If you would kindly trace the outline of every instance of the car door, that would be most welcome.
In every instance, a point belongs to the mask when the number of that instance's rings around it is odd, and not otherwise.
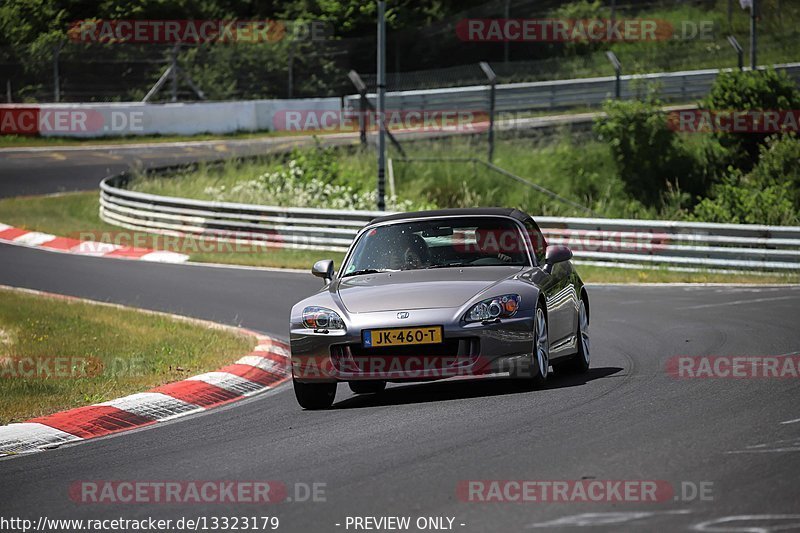
[[[545,274],[540,285],[544,293],[547,304],[548,321],[551,352],[556,356],[561,349],[568,349],[569,343],[575,333],[575,311],[577,305],[574,286],[571,281],[572,267],[570,262],[555,264],[551,272]],[[544,270],[547,243],[541,231],[531,217],[524,221],[524,225],[534,252],[537,263]]]

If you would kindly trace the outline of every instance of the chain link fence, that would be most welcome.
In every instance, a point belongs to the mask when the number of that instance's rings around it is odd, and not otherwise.
[[[354,92],[346,72],[357,70],[371,92],[375,87],[375,31],[364,31],[363,35],[337,38],[335,30],[323,40],[187,45],[180,46],[173,61],[173,44],[105,44],[64,41],[49,49],[25,50],[0,47],[0,100],[11,102],[45,102],[140,101],[174,62],[186,76],[177,78],[174,92],[171,78],[150,101],[190,101],[199,99],[224,100],[339,96]],[[694,24],[704,17],[714,21],[713,37],[688,43],[673,41],[646,43],[594,43],[579,46],[561,42],[465,42],[457,36],[458,25],[466,19],[552,17],[562,12],[563,0],[494,0],[418,27],[389,30],[387,60],[389,91],[424,89],[482,84],[487,80],[477,63],[487,60],[501,83],[566,79],[609,75],[614,73],[604,54],[612,45],[626,74],[737,66],[737,54],[726,39],[732,33],[746,49],[750,41],[746,28],[747,16],[735,0],[603,0],[598,17],[658,17],[668,13],[684,13]],[[797,62],[800,52],[797,45],[800,29],[782,19],[796,20],[800,15],[797,3],[782,0],[761,0],[765,10],[760,20],[759,64]],[[727,2],[734,8],[726,15]]]

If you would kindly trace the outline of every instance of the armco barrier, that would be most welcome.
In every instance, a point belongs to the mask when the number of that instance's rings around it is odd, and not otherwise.
[[[800,227],[698,223],[664,221],[555,217],[536,217],[537,221],[550,244],[564,243],[572,249],[577,262],[614,266],[657,265],[675,269],[744,270],[753,271],[785,271],[800,270]],[[373,218],[387,213],[375,211],[347,211],[306,208],[292,208],[207,201],[160,196],[126,190],[127,175],[109,177],[101,182],[100,215],[105,222],[131,230],[174,235],[183,234],[211,237],[224,241],[275,247],[336,251],[345,251],[360,228]]]
[[[189,135],[205,133],[218,134],[287,129],[287,120],[280,113],[295,111],[318,116],[326,112],[337,114],[343,110],[350,112],[360,109],[357,94],[343,98],[325,98],[152,104],[148,103],[2,104],[2,111],[38,110],[50,126],[27,132],[48,136],[81,137],[107,137],[133,135]],[[505,122],[505,128],[525,128],[529,123],[523,119],[511,120],[502,114],[600,104],[614,95],[615,77],[603,77],[496,85],[496,110],[501,114],[497,119]],[[488,103],[489,85],[472,86],[387,93],[386,109],[394,111],[486,111]],[[666,101],[688,102],[706,95],[719,69],[702,70],[621,76],[621,98],[632,98],[642,91],[637,86],[637,79],[657,83],[662,98]],[[800,81],[800,63],[774,65],[777,70],[783,70],[793,79]],[[575,117],[567,121],[571,124],[591,124],[591,119]],[[52,122],[59,112],[68,124],[57,125]],[[27,116],[23,122],[26,126],[31,122]]]
[[[597,105],[614,96],[616,77],[602,77],[523,83],[501,84],[496,86],[496,111],[501,112],[516,112],[559,109],[578,106]],[[489,93],[489,85],[392,92],[386,94],[386,109],[399,111],[406,110],[426,111],[445,110],[486,110]],[[665,101],[688,102],[706,96],[720,69],[706,69],[701,70],[644,74],[640,75],[625,75],[621,77],[621,99],[630,99],[643,92],[642,81],[658,85],[660,97]],[[800,63],[774,65],[774,69],[785,71],[793,80],[800,81]],[[359,95],[350,95],[344,98],[345,109],[359,110]],[[368,98],[374,103],[375,95],[369,93]]]

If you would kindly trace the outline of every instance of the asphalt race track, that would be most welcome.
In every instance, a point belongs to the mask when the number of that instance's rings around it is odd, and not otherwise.
[[[298,408],[290,385],[220,409],[147,428],[28,456],[0,460],[0,510],[3,516],[63,518],[177,518],[252,516],[279,516],[279,531],[317,532],[344,531],[347,516],[453,517],[455,531],[783,531],[800,530],[800,383],[797,379],[676,379],[664,371],[668,360],[675,355],[774,356],[800,352],[800,287],[593,286],[588,289],[591,303],[592,368],[584,378],[553,378],[544,390],[526,390],[501,377],[391,386],[383,395],[355,397],[341,384],[333,410],[309,413]],[[183,265],[171,265],[73,256],[0,244],[0,283],[179,313],[244,326],[286,337],[290,305],[320,287],[311,274]],[[80,480],[275,480],[285,482],[295,500],[295,484],[324,483],[324,501],[293,501],[272,505],[76,504],[69,497],[70,484]],[[657,503],[556,502],[492,503],[460,501],[456,489],[463,480],[582,480],[664,480],[675,488],[675,497]],[[704,499],[689,493],[699,485],[708,488]]]
[[[326,134],[317,136],[263,137],[222,140],[170,142],[143,144],[127,144],[99,146],[95,148],[84,146],[25,147],[0,149],[0,198],[25,195],[44,194],[95,189],[103,178],[123,171],[133,167],[147,169],[203,161],[211,161],[235,157],[247,157],[289,151],[292,147],[308,145],[317,142],[325,146],[356,144],[359,140],[359,133]],[[452,132],[396,132],[397,139],[450,136]],[[531,124],[539,124],[542,120],[530,119]],[[374,136],[368,135],[371,143]]]
[[[168,143],[118,145],[90,150],[80,146],[62,146],[4,149],[0,151],[0,198],[4,197],[96,189],[103,178],[135,166],[143,169],[208,160],[216,160],[236,156],[248,156],[287,151],[290,147],[314,142],[312,138],[299,136],[294,138],[264,137],[260,138]],[[347,144],[357,140],[357,134],[336,134],[324,136],[322,144]]]

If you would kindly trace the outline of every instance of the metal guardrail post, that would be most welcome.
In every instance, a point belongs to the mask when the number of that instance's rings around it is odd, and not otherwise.
[[[353,82],[360,95],[361,105],[366,106],[362,108],[364,117],[367,115],[367,110],[374,112],[376,112],[374,105],[368,100],[366,92],[367,88],[356,71],[351,70],[348,74],[349,79]],[[405,156],[405,152],[400,144],[390,130],[386,129],[386,133],[395,148],[403,156]],[[360,122],[360,127],[363,127],[362,132],[362,143],[366,145],[366,119],[364,122]]]
[[[385,144],[386,122],[385,107],[386,79],[385,65],[386,57],[386,35],[385,12],[385,1],[380,0],[376,3],[378,7],[377,40],[377,108],[378,136],[377,148],[378,152],[377,162],[378,166],[377,179],[377,206],[380,211],[385,211],[385,161],[386,155]]]
[[[743,49],[734,35],[730,35],[727,39],[730,45],[733,47],[737,54],[738,62],[738,67],[741,72],[744,68],[743,57]]]
[[[177,102],[178,96],[178,56],[179,44],[177,44],[172,48],[170,57],[171,65],[170,69],[171,75],[171,102]]]
[[[751,70],[756,70],[757,66],[757,18],[759,13],[758,9],[758,0],[750,0],[750,62]]]
[[[506,84],[497,83],[496,108],[497,112],[509,112],[529,110],[539,110],[546,107],[553,109],[569,108],[578,105],[599,105],[610,97],[609,84],[615,81],[614,75],[600,78],[544,81]],[[486,84],[466,86],[392,92],[389,100],[400,109],[416,109],[435,110],[471,109],[485,101]],[[659,84],[664,101],[689,101],[706,97],[716,75],[723,69],[701,69],[688,71],[652,73],[644,75],[644,79]],[[774,69],[784,71],[791,79],[800,82],[800,63],[773,64]],[[354,93],[344,98],[352,107],[356,107],[359,95]],[[621,94],[621,82],[633,79],[632,75],[620,74],[618,87]]]
[[[496,99],[496,86],[497,76],[493,70],[487,62],[480,62],[479,64],[490,84],[489,105],[489,118],[488,141],[489,146],[488,151],[488,160],[491,164],[493,160],[494,146],[494,128]]]
[[[607,57],[612,64],[615,70],[616,81],[615,84],[615,98],[620,100],[621,96],[621,64],[617,57],[613,51],[607,51],[606,54]]]
[[[355,87],[359,94],[359,115],[358,119],[359,123],[360,141],[362,146],[367,146],[366,127],[366,116],[368,105],[368,101],[366,95],[367,88],[360,76],[355,70],[348,71],[348,77]]]
[[[53,49],[53,76],[54,98],[54,102],[58,103],[61,99],[60,77],[59,66],[60,52],[64,45],[63,41],[55,45]]]

